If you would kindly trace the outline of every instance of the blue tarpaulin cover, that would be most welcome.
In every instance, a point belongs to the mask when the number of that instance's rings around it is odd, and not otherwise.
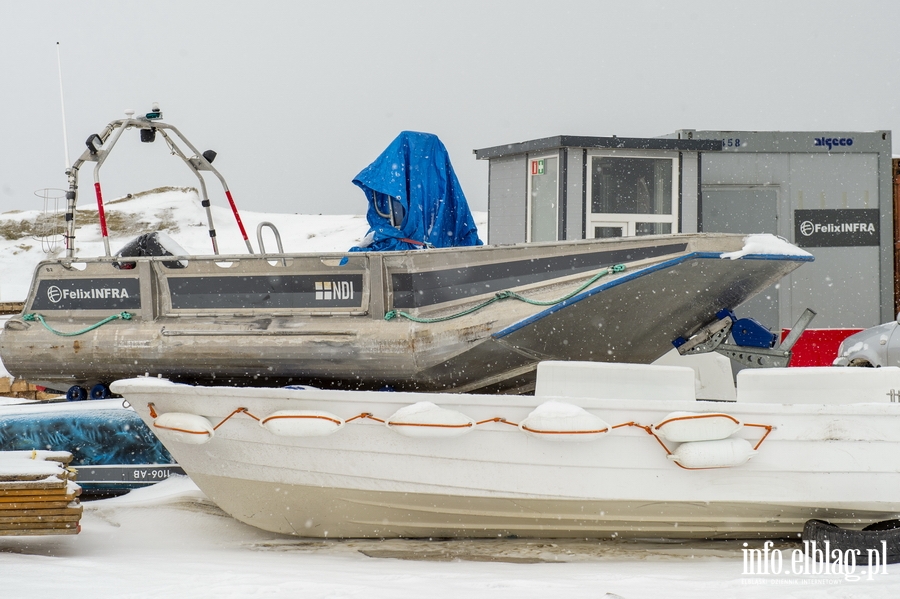
[[[352,182],[363,190],[369,202],[367,217],[373,240],[367,247],[355,247],[350,251],[384,251],[418,249],[430,246],[438,248],[482,245],[471,213],[445,147],[435,134],[403,131],[374,162],[360,172]],[[392,209],[396,226],[390,221]]]

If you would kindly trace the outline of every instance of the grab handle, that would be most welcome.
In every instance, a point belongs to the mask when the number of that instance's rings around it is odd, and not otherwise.
[[[284,254],[283,247],[279,231],[273,223],[266,221],[258,223],[257,230],[257,238],[260,252],[264,258],[266,254],[262,233],[264,227],[269,228],[274,233],[279,254]],[[281,261],[283,266],[287,266],[287,260],[282,256]]]

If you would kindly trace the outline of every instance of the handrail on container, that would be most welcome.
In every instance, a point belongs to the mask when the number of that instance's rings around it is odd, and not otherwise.
[[[269,228],[274,233],[279,254],[284,254],[282,242],[279,231],[273,223],[266,221],[258,223],[257,230],[257,237],[260,253],[265,259],[266,255],[262,232],[263,232],[263,228]],[[283,256],[281,259],[282,265],[286,267],[287,263],[286,259]]]

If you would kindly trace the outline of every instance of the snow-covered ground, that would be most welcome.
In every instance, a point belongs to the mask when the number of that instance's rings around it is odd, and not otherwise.
[[[491,597],[653,598],[670,599],[769,597],[783,598],[840,597],[894,598],[900,591],[900,565],[888,566],[887,572],[853,581],[840,574],[797,576],[743,576],[741,542],[648,543],[514,540],[466,541],[385,540],[327,541],[292,538],[268,533],[242,524],[225,515],[202,495],[187,478],[177,477],[123,497],[86,503],[79,536],[17,538],[0,536],[0,595],[5,599],[32,599],[61,596],[68,599],[178,597],[221,599],[255,597],[358,597],[368,599]],[[784,542],[776,547],[788,554],[796,547]]]
[[[221,512],[186,478],[178,477],[120,498],[86,503],[79,536],[0,537],[0,599],[139,597],[243,598],[248,597],[359,597],[369,599],[465,597],[549,597],[632,598],[773,597],[779,598],[844,597],[892,598],[900,595],[900,563],[869,577],[857,568],[858,581],[844,575],[745,575],[741,542],[650,543],[505,539],[483,541],[411,540],[361,541],[321,541],[280,536],[243,525]],[[194,195],[173,191],[109,203],[110,220],[126,230],[123,234],[111,226],[113,252],[139,233],[160,226],[189,252],[210,253],[204,213]],[[368,229],[363,216],[321,216],[241,212],[242,219],[256,248],[256,223],[269,220],[279,227],[286,252],[343,251],[359,242]],[[26,229],[40,216],[38,211],[0,214],[0,301],[23,301],[35,266],[45,255],[46,244],[28,234],[3,238],[3,233]],[[228,208],[215,207],[214,214],[222,253],[246,251]],[[83,221],[77,240],[79,255],[92,256],[103,252],[97,224]],[[778,544],[788,562],[796,544]],[[476,221],[484,239],[486,214],[476,213]],[[273,252],[275,243],[267,233],[266,243]]]

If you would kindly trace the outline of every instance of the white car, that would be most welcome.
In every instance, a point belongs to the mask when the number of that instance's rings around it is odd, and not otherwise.
[[[859,332],[849,336],[839,345],[838,356],[833,362],[833,366],[883,367],[881,366],[900,366],[900,332],[898,332],[898,322],[895,321],[876,326]]]

